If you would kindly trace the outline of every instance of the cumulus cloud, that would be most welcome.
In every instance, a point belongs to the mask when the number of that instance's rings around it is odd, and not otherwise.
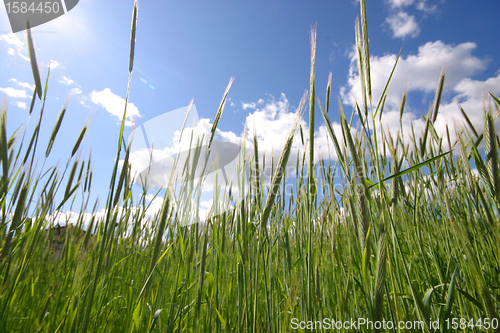
[[[392,32],[393,38],[400,38],[405,39],[403,38],[409,37],[413,38],[418,36],[420,32],[420,29],[416,21],[414,16],[406,13],[407,12],[400,11],[386,18],[386,22],[389,26]]]
[[[397,106],[406,86],[409,92],[413,90],[433,93],[437,86],[440,72],[445,65],[447,71],[445,89],[452,89],[461,81],[483,71],[486,67],[487,61],[471,54],[477,47],[475,43],[464,43],[456,45],[446,44],[440,41],[426,43],[418,48],[418,53],[414,55],[402,56],[399,60],[394,74],[391,80],[386,104]],[[380,97],[397,58],[397,54],[389,54],[384,56],[371,56],[371,79],[374,99]],[[360,100],[361,92],[359,77],[357,71],[356,58],[352,57],[347,86],[341,88],[341,94],[343,101],[353,106],[356,99]]]
[[[16,106],[22,109],[26,109],[27,108],[27,104],[23,102],[17,101],[16,104]]]
[[[16,35],[12,33],[13,34],[4,34],[0,35],[0,42],[3,42],[9,45],[8,50],[7,49],[8,54],[14,56],[17,49],[17,52],[18,56],[27,61],[29,61],[29,58],[24,54],[25,46],[24,42],[21,41]]]
[[[259,99],[257,102],[253,102],[247,103],[242,102],[242,106],[243,110],[249,109],[256,109],[257,105],[261,104],[265,101],[263,99]]]
[[[194,154],[192,148],[198,146],[205,147],[211,134],[213,123],[208,119],[200,119],[191,127],[186,127],[181,137],[179,129],[168,142],[160,138],[168,132],[163,130],[158,139],[148,132],[157,128],[148,121],[133,130],[134,140],[129,160],[131,167],[131,173],[135,178],[136,184],[151,189],[166,187],[172,173],[174,178],[172,182],[176,207],[183,214],[197,216],[202,220],[213,210],[226,211],[247,194],[248,185],[241,187],[239,180],[242,172],[249,176],[250,164],[253,154],[253,134],[257,137],[261,176],[260,178],[265,189],[269,184],[291,129],[296,121],[296,111],[283,93],[278,99],[270,95],[267,101],[260,99],[255,102],[247,103],[254,106],[253,111],[247,116],[245,124],[239,132],[225,131],[216,128],[212,152],[217,149],[216,143],[231,143],[238,147],[235,155],[228,158],[229,150],[225,145],[222,158],[229,161],[221,167],[215,168],[213,162],[209,160],[206,173],[201,174],[206,150],[202,148],[199,161],[196,165],[194,186],[202,185],[186,196],[178,195],[186,178],[184,166],[188,165],[190,169],[193,164],[191,159]],[[305,134],[303,143],[298,128],[295,135],[285,177],[295,176],[297,160],[301,161],[307,142],[308,124],[300,117],[299,123]],[[314,134],[315,146],[315,159],[337,159],[325,126],[321,126]],[[153,119],[154,123],[173,123],[180,116],[166,114]],[[216,185],[221,197],[227,198],[215,202],[211,200]],[[340,124],[334,123],[334,129],[337,135],[341,134]],[[174,169],[175,156],[181,156],[179,165]],[[149,139],[152,149],[146,142],[144,133],[148,133]],[[246,158],[245,168],[241,170],[241,161]],[[204,138],[196,144],[198,138]],[[246,151],[240,151],[245,145]],[[120,167],[124,166],[121,160]],[[151,144],[152,139],[156,144]],[[200,193],[200,198],[195,193]],[[231,198],[227,197],[231,192]],[[187,153],[191,154],[186,158]]]
[[[0,41],[2,41],[10,45],[12,45],[18,48],[23,48],[24,46],[24,42],[23,42],[14,34],[4,34],[0,35]]]
[[[53,70],[61,66],[61,65],[58,61],[54,60],[51,60],[50,62],[50,66],[51,70]]]
[[[433,12],[437,9],[437,5],[429,5],[427,0],[416,0],[418,1],[412,0],[387,0],[387,2],[392,9],[399,9],[413,5],[420,11],[429,12],[427,13]]]
[[[59,82],[64,84],[68,86],[73,85],[75,85],[79,87],[79,86],[75,81],[68,77],[63,75],[61,80],[59,80]]]
[[[413,6],[418,12],[423,13],[423,18],[427,17],[430,14],[437,12],[437,5],[429,5],[427,0],[387,0],[386,2],[390,8],[388,16],[385,21],[385,25],[389,27],[393,38],[399,38],[404,39],[408,37],[413,38],[417,37],[420,32],[420,28],[414,15],[410,15],[408,12],[409,6]]]
[[[241,147],[245,144],[247,161],[253,155],[253,135],[256,134],[258,145],[260,166],[264,183],[269,182],[272,174],[293,125],[296,120],[296,110],[292,110],[284,93],[277,99],[270,95],[268,101],[260,100],[248,104],[255,104],[255,109],[246,118],[245,127],[238,133],[216,129],[215,136],[216,141],[232,143]],[[170,172],[173,167],[173,157],[171,162],[168,158],[179,152],[184,152],[197,145],[192,143],[191,138],[203,137],[207,139],[210,135],[212,124],[209,119],[200,119],[195,127],[185,128],[181,141],[179,131],[177,131],[171,143],[164,147],[152,149],[137,149],[130,154],[130,161],[133,175],[137,175],[143,171],[147,171],[148,178],[147,182],[150,187],[163,186],[169,179]],[[315,159],[336,159],[336,155],[324,125],[315,131]],[[301,159],[307,143],[308,126],[302,117],[299,121],[305,135],[303,144],[298,130],[295,136],[287,168],[287,175],[295,174],[295,168],[298,158]],[[208,177],[203,185],[203,192],[213,191],[214,182]],[[237,181],[237,174],[227,171],[227,177],[232,178],[235,185]],[[337,135],[341,135],[341,126],[334,122],[334,129]],[[153,166],[156,161],[166,161],[161,166],[161,170],[156,170],[159,166]],[[227,168],[236,167],[239,162],[236,158]],[[134,140],[142,140],[140,127],[139,134],[134,134]],[[218,174],[219,181],[223,178],[224,174]],[[182,177],[183,168],[181,168],[179,176]],[[233,193],[238,192],[237,188],[233,188]]]
[[[413,128],[418,137],[425,125],[425,121],[420,117],[427,113],[428,103],[422,110],[414,103],[407,104],[403,115],[401,128],[399,120],[399,104],[405,88],[409,92],[423,92],[429,102],[433,101],[440,73],[444,66],[446,70],[446,76],[443,95],[437,119],[434,125],[439,134],[444,134],[447,125],[452,129],[456,119],[461,126],[464,122],[462,116],[456,104],[459,101],[473,124],[478,130],[482,128],[483,114],[482,95],[486,96],[489,91],[495,94],[500,94],[500,73],[483,81],[471,79],[472,76],[485,71],[487,60],[476,57],[472,53],[476,48],[476,43],[464,43],[456,45],[445,44],[440,41],[427,43],[419,47],[417,54],[405,56],[400,58],[388,90],[381,126],[385,130],[395,133],[402,129],[404,134],[407,139]],[[377,105],[390,73],[396,60],[396,54],[381,56],[371,56],[371,75],[374,105]],[[341,94],[343,102],[352,106],[356,101],[361,101],[361,92],[359,76],[356,70],[355,57],[351,62],[351,66],[347,85],[341,88]],[[455,131],[451,131],[453,141],[455,137]]]
[[[10,81],[8,82],[12,82],[16,84],[16,85],[26,89],[33,90],[35,89],[35,85],[32,85],[28,83],[24,82],[22,82],[14,78],[12,78],[8,80]]]
[[[120,121],[122,120],[125,106],[125,100],[121,97],[111,92],[110,88],[106,88],[101,91],[94,91],[90,94],[90,98],[93,103],[101,106],[105,108],[105,110],[115,117]],[[135,118],[142,117],[137,107],[132,103],[128,103],[127,108],[127,113],[125,125],[127,126],[131,126]]]
[[[6,94],[10,97],[15,98],[28,98],[31,97],[27,95],[26,90],[22,90],[11,88],[13,87],[1,88],[0,86],[0,91],[4,92]]]

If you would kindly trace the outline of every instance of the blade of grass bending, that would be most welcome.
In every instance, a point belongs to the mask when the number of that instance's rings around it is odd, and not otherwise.
[[[75,175],[76,169],[78,165],[78,161],[77,159],[74,163],[70,173],[66,188],[64,197],[66,200],[69,196],[68,195],[70,192],[72,183]]]
[[[380,183],[394,178],[399,177],[418,169],[421,167],[433,162],[439,159],[444,156],[453,152],[453,150],[444,153],[427,160],[411,167],[402,171],[392,175],[382,180]],[[375,186],[378,186],[379,183],[376,183],[368,187],[371,188]]]
[[[434,100],[432,116],[432,123],[435,123],[438,113],[440,103],[443,89],[446,72],[446,68],[443,68],[440,75],[438,83],[438,86],[436,90],[435,100]]]
[[[47,158],[51,151],[54,142],[59,130],[66,111],[69,101],[69,96],[63,107],[63,108],[58,117],[55,125],[52,132],[47,148],[45,156],[46,156]]]
[[[431,314],[431,310],[432,297],[435,291],[439,288],[441,288],[445,286],[445,284],[438,284],[440,285],[433,286],[426,291],[422,300],[423,304],[425,309],[428,314]]]
[[[42,87],[39,69],[36,56],[36,51],[33,40],[30,25],[28,20],[27,24],[26,35],[26,41],[33,75],[35,83],[35,89],[37,94],[40,100],[42,97]]]
[[[224,94],[220,104],[217,112],[212,126],[211,131],[208,147],[210,148],[216,131],[217,126],[223,112],[224,107],[227,96],[228,93],[234,81],[234,77],[231,77]]]
[[[379,121],[381,120],[382,116],[385,103],[387,96],[388,95],[383,95],[383,98],[381,100],[381,104],[380,109],[377,109],[377,111],[380,111],[379,117]]]
[[[391,80],[397,64],[399,60],[402,50],[403,49],[400,49],[394,65],[390,75],[385,86],[381,96],[386,96],[386,92],[388,87]],[[380,99],[379,103],[378,103],[376,111],[373,117],[375,118],[377,115],[379,111],[381,111],[380,106],[381,108],[382,101],[386,99]]]
[[[321,103],[318,99],[318,104],[322,113],[328,133],[334,144],[335,149],[337,154],[337,157],[340,162],[342,168],[345,172],[345,167],[344,163],[345,163],[344,157],[338,141],[336,135],[335,135],[333,127],[329,118],[321,104]]]
[[[83,140],[85,135],[88,128],[88,127],[86,124],[82,129],[76,142],[75,143],[72,152],[71,156],[72,158],[78,149],[80,145]]]
[[[9,254],[10,246],[15,230],[17,229],[24,211],[29,188],[29,180],[23,186],[22,190],[21,188],[20,198],[16,206],[15,212],[9,227],[9,230],[5,238],[4,244],[1,255],[2,259]]]
[[[500,105],[500,100],[490,92],[489,93],[490,95],[495,101],[498,105],[499,107]]]
[[[37,94],[37,90],[35,89],[34,89],[31,102],[29,111],[29,115],[31,115],[34,107],[34,105],[36,98]]]
[[[370,130],[366,123],[365,125],[365,120],[363,116],[359,107],[358,103],[356,101],[355,105],[355,109],[357,112],[362,126],[367,138],[370,145],[370,148],[373,148],[372,137],[371,139]]]
[[[479,137],[478,133],[467,115],[461,105],[458,101],[456,101],[457,105],[465,119],[467,123],[467,124],[477,138]]]
[[[160,309],[155,312],[155,313],[152,321],[148,332],[150,333],[153,332],[154,327],[155,329],[156,324],[158,321],[159,316],[162,310],[163,309]]]

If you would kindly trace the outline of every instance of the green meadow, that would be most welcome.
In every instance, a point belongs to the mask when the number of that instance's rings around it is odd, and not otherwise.
[[[49,76],[41,78],[30,29],[26,34],[35,87],[29,114],[37,122],[33,132],[21,128],[11,135],[6,132],[9,112],[3,103],[0,122],[0,332],[260,332],[325,331],[337,321],[393,322],[395,328],[364,325],[338,331],[379,332],[500,332],[500,168],[495,120],[500,113],[500,100],[491,94],[484,99],[484,127],[476,129],[458,104],[457,111],[465,125],[449,126],[443,135],[435,129],[446,72],[441,73],[433,104],[425,116],[425,127],[422,133],[383,132],[379,125],[384,115],[384,103],[393,72],[398,70],[396,61],[382,96],[372,96],[365,0],[360,0],[360,20],[354,24],[362,95],[354,110],[344,110],[341,101],[331,94],[332,87],[315,87],[316,30],[311,29],[311,65],[310,86],[297,110],[297,118],[278,161],[265,161],[273,166],[270,184],[263,184],[257,136],[253,135],[253,149],[244,162],[251,166],[248,194],[231,209],[202,223],[185,226],[169,195],[165,195],[161,210],[146,223],[146,190],[138,201],[132,194],[134,180],[129,163],[131,145],[124,136],[125,112],[116,141],[116,158],[105,203],[105,215],[91,215],[94,205],[89,199],[92,188],[92,161],[78,151],[90,123],[84,124],[73,149],[59,166],[45,164],[55,140],[62,140],[66,103],[55,124],[42,123]],[[314,122],[324,122],[337,157],[334,161],[314,161]],[[68,228],[64,237],[55,238],[51,217],[70,208],[81,210],[75,228]],[[128,95],[133,68],[137,14],[137,1],[132,13]],[[296,164],[293,191],[286,192],[285,168]],[[231,81],[214,116],[213,135],[223,112]],[[294,160],[290,159],[294,137],[303,143],[305,152]],[[40,144],[40,126],[54,126],[47,146]],[[309,133],[301,130],[300,117],[309,118]],[[417,328],[397,328],[399,322],[423,324]],[[338,113],[341,132],[334,130],[333,115]],[[400,122],[404,112],[406,96],[401,97]],[[86,234],[79,228],[88,223]],[[54,241],[58,242],[59,250],[54,252]]]

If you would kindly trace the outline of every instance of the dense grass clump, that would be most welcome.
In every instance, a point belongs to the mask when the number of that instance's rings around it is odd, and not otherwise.
[[[353,320],[424,322],[423,326],[405,331],[450,332],[454,319],[467,318],[466,324],[458,320],[461,331],[479,332],[486,330],[476,325],[480,319],[494,327],[500,312],[500,233],[499,210],[500,202],[499,139],[493,122],[499,113],[500,101],[492,95],[492,107],[485,107],[483,131],[472,126],[464,111],[466,128],[448,129],[444,138],[434,128],[446,73],[442,73],[423,133],[411,133],[409,141],[400,133],[385,133],[377,130],[384,104],[387,86],[377,106],[372,105],[367,24],[364,1],[361,1],[361,22],[356,24],[356,46],[363,96],[355,109],[359,130],[355,130],[338,102],[342,137],[336,135],[330,117],[331,75],[324,108],[315,94],[315,70],[316,30],[312,31],[310,91],[305,94],[297,111],[297,121],[308,103],[310,120],[309,155],[296,163],[296,193],[285,194],[285,171],[299,121],[291,130],[269,185],[261,182],[258,144],[254,136],[253,156],[244,162],[252,166],[249,196],[232,209],[200,224],[184,226],[167,194],[160,212],[146,223],[145,195],[135,202],[132,195],[133,176],[129,169],[130,144],[123,139],[125,112],[118,137],[117,152],[104,215],[87,216],[92,177],[91,161],[77,152],[89,125],[84,125],[64,169],[33,163],[39,156],[38,140],[47,89],[42,87],[30,30],[26,33],[36,86],[30,111],[40,104],[40,113],[34,133],[16,133],[7,137],[7,106],[3,106],[0,121],[0,159],[2,174],[0,181],[0,332],[291,332],[293,321]],[[334,166],[314,161],[314,106],[321,111],[338,159]],[[55,215],[77,197],[83,198],[77,227],[89,222],[86,234],[77,228],[68,228],[61,243],[48,228]],[[129,72],[132,76],[137,14],[137,3],[133,12]],[[44,157],[49,156],[66,111],[65,105],[54,127]],[[227,89],[212,127],[212,137],[223,110]],[[364,325],[358,331],[379,331]],[[334,180],[335,169],[339,171],[342,181]],[[58,255],[53,254],[54,241],[58,242]],[[440,327],[433,327],[431,322],[440,319]],[[119,159],[124,159],[124,168],[118,168]],[[65,193],[56,203],[56,193]]]

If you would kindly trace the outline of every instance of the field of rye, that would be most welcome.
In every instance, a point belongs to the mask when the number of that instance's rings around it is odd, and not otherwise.
[[[58,257],[51,250],[54,234],[48,231],[51,216],[78,198],[82,201],[79,223],[83,225],[85,212],[94,205],[88,201],[92,178],[91,161],[77,153],[88,128],[85,124],[63,168],[44,164],[55,140],[60,139],[66,105],[60,114],[46,148],[39,145],[39,133],[48,83],[40,77],[30,29],[26,35],[35,85],[30,111],[38,122],[33,132],[17,131],[11,137],[7,133],[8,104],[3,104],[0,122],[0,332],[290,332],[292,321],[363,318],[375,321],[425,321],[423,329],[411,331],[444,332],[429,325],[429,320],[468,318],[464,332],[485,332],[477,323],[489,317],[492,325],[500,313],[500,176],[498,152],[499,140],[494,123],[500,112],[500,101],[490,94],[484,104],[484,128],[475,128],[461,109],[465,126],[449,127],[443,137],[434,128],[446,74],[442,72],[423,133],[383,133],[377,128],[384,111],[385,94],[393,73],[387,73],[387,85],[382,96],[372,97],[365,0],[360,0],[360,22],[356,22],[356,46],[363,99],[358,101],[354,118],[330,99],[331,85],[326,86],[326,99],[317,98],[315,83],[316,30],[311,30],[311,71],[309,92],[304,95],[296,115],[309,114],[310,134],[294,125],[278,161],[273,161],[274,170],[270,184],[261,182],[258,143],[254,136],[253,153],[245,162],[251,166],[249,194],[234,208],[202,223],[183,226],[168,194],[157,216],[145,224],[145,193],[139,202],[132,200],[133,177],[128,166],[131,145],[124,140],[125,112],[117,141],[116,159],[106,200],[105,216],[95,216],[83,238],[77,227],[68,230]],[[314,109],[320,109],[337,157],[330,168],[326,161],[314,162]],[[284,170],[289,161],[293,137],[299,135],[307,145],[306,153],[297,163],[295,193],[285,194]],[[133,68],[138,2],[133,8],[128,91]],[[342,136],[333,130],[331,115],[339,112]],[[213,134],[223,111],[228,86],[214,119]],[[403,95],[400,111],[402,117],[406,100]],[[365,327],[358,331],[379,331]],[[498,326],[487,331],[500,332]]]

